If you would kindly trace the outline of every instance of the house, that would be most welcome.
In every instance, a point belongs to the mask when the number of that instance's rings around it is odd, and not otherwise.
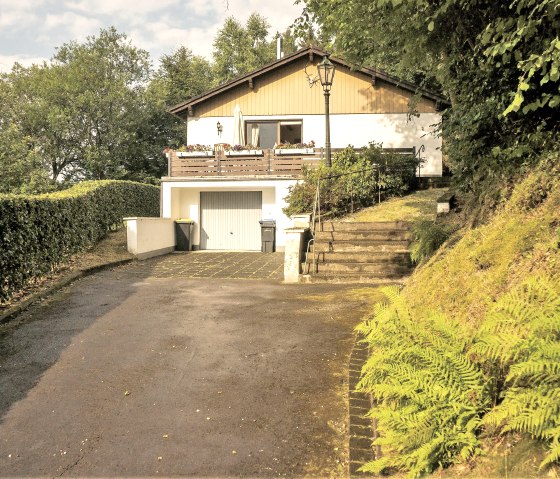
[[[168,111],[184,120],[189,144],[216,145],[214,152],[168,153],[169,168],[168,176],[162,178],[162,218],[192,218],[195,224],[191,242],[195,249],[240,250],[261,250],[260,219],[276,220],[276,249],[281,251],[285,243],[284,229],[292,225],[282,211],[289,188],[297,182],[302,165],[313,165],[321,158],[325,141],[325,101],[316,66],[326,56],[324,51],[311,47],[281,58],[270,64],[173,107]],[[425,162],[418,174],[425,176],[442,176],[441,138],[433,132],[441,118],[438,108],[445,98],[372,68],[353,69],[344,60],[330,56],[336,70],[330,96],[330,119],[331,143],[334,150],[350,145],[361,147],[372,141],[382,143],[384,148],[421,150]],[[313,143],[316,148],[300,150],[276,150],[279,144]],[[222,144],[252,144],[251,151],[240,152],[228,151]],[[417,115],[408,114],[411,101],[415,106]]]

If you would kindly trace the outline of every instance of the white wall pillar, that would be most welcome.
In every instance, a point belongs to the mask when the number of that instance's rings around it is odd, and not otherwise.
[[[304,244],[304,239],[307,228],[289,228],[285,230],[285,237],[286,239],[284,253],[284,282],[289,283],[297,283],[299,280],[299,275],[301,271],[301,262]]]

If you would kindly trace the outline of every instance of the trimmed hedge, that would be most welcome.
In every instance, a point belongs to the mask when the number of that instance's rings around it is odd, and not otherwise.
[[[109,230],[121,226],[123,217],[132,216],[159,216],[159,187],[127,181],[108,180],[83,182],[69,189],[56,193],[32,196],[20,195],[0,195],[0,303],[5,301],[17,290],[22,288],[33,279],[52,271],[54,267],[74,254],[97,242],[105,236]]]

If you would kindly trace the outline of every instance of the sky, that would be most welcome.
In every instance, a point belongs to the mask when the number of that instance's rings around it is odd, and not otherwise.
[[[127,34],[133,45],[148,51],[155,64],[162,54],[169,54],[183,44],[195,53],[210,58],[213,39],[226,18],[232,16],[243,23],[251,13],[256,12],[264,16],[271,25],[270,32],[284,31],[302,11],[301,5],[294,5],[294,0],[0,0],[0,71],[9,71],[16,60],[25,66],[47,60],[56,52],[54,48],[72,40],[82,41],[89,35],[96,35],[100,29],[115,26],[119,32]]]

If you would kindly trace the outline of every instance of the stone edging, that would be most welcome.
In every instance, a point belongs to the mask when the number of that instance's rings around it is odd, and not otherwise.
[[[0,315],[0,324],[5,323],[14,318],[29,307],[38,300],[48,297],[69,284],[79,279],[93,274],[97,272],[130,263],[135,258],[127,258],[127,259],[110,262],[78,270],[63,276],[57,280],[47,288],[31,293],[29,297],[8,309]]]
[[[361,370],[368,357],[368,349],[366,344],[360,342],[361,336],[356,336],[355,343],[350,357],[349,370],[349,379],[348,383],[349,391],[349,472],[351,477],[366,477],[371,475],[367,473],[359,472],[358,469],[366,463],[373,460],[375,456],[372,444],[374,433],[371,419],[364,416],[371,408],[371,399],[368,393],[354,391],[360,379]]]

